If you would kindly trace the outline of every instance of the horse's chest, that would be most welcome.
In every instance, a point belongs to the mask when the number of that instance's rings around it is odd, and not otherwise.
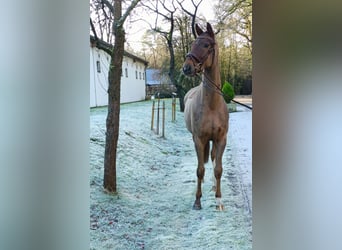
[[[198,134],[200,134],[204,136],[211,137],[209,138],[220,136],[226,132],[227,128],[227,121],[225,121],[225,118],[216,113],[203,113],[199,112],[196,121],[197,119],[197,124]]]

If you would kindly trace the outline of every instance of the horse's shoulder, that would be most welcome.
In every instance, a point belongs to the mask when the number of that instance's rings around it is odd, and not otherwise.
[[[200,86],[197,86],[189,90],[185,96],[185,99],[189,99],[193,98],[195,94],[199,91],[200,87],[199,89]]]

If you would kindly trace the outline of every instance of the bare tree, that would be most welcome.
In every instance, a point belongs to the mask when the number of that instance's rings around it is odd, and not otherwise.
[[[244,46],[248,48],[252,54],[252,0],[219,0],[218,4],[215,7],[215,13],[218,18],[218,22],[217,26],[219,30],[226,30],[228,29],[232,31],[237,34],[245,40]]]
[[[114,40],[114,35],[112,31],[112,28],[114,20],[113,12],[110,10],[102,0],[91,0],[90,5],[90,13],[91,19],[94,25],[95,31],[98,35],[98,38],[108,43],[112,44]]]
[[[180,110],[183,111],[184,109],[184,96],[187,90],[184,84],[184,77],[177,77],[176,65],[175,50],[175,44],[177,44],[174,34],[177,27],[180,34],[180,42],[183,52],[184,57],[182,59],[185,57],[186,53],[189,49],[189,43],[190,37],[187,29],[183,29],[184,25],[184,20],[186,23],[186,19],[182,20],[181,18],[176,16],[177,7],[177,3],[181,7],[183,11],[191,17],[193,35],[196,36],[195,28],[195,24],[198,7],[203,0],[200,0],[197,4],[194,0],[190,0],[195,8],[194,14],[187,10],[182,6],[184,1],[174,0],[169,1],[163,0],[157,0],[144,3],[144,6],[151,11],[156,14],[154,25],[150,24],[151,30],[161,35],[165,40],[169,53],[169,68],[168,73],[171,83],[175,85],[177,90],[177,94],[180,102]],[[166,21],[169,29],[161,28],[160,21]],[[180,82],[179,79],[183,79]]]
[[[182,60],[184,60],[186,56],[190,49],[191,34],[187,30],[183,25],[188,25],[187,20],[191,18],[191,32],[194,38],[196,38],[197,34],[195,30],[195,25],[197,21],[197,15],[198,9],[203,0],[196,1],[194,0],[190,0],[194,8],[193,13],[187,8],[184,7],[185,0],[176,0],[178,4],[181,8],[185,16],[177,19],[177,23],[181,38],[181,43],[183,47],[182,50],[183,57]],[[178,93],[180,102],[180,107],[181,111],[184,111],[184,97],[187,91],[191,88],[199,84],[199,78],[189,78],[182,74],[180,74],[178,78],[178,82],[177,89],[179,89]]]
[[[181,7],[181,8],[186,14],[190,16],[192,21],[191,20],[191,25],[192,33],[195,39],[197,36],[195,29],[196,18],[199,5],[200,5],[203,0],[201,0],[197,3],[193,0],[191,0],[192,4],[194,7],[195,8],[193,13],[188,10],[185,7],[184,9],[183,3],[185,0],[180,1],[178,0],[177,1],[177,2]]]
[[[220,60],[221,64],[221,78],[223,81],[227,81],[233,85],[236,94],[248,94],[251,92],[252,84],[251,70],[252,64],[252,0],[218,0],[218,2],[215,6],[215,15],[218,17],[217,21],[216,28],[220,30],[217,40],[221,48],[221,56]]]
[[[165,38],[164,38],[156,33],[151,29],[152,30],[148,30],[145,34],[142,39],[142,46],[143,44],[141,56],[143,56],[146,61],[149,61],[149,66],[152,68],[161,68],[167,57],[168,60],[168,53],[169,55],[168,49],[165,42]]]
[[[104,161],[104,189],[110,192],[116,192],[116,169],[117,147],[119,132],[120,100],[122,65],[124,50],[125,37],[124,24],[131,11],[136,7],[140,0],[133,0],[127,7],[123,15],[122,12],[122,0],[116,0],[112,1],[104,0],[94,0],[93,4],[98,14],[96,16],[102,40],[104,35],[104,30],[107,31],[107,41],[114,39],[114,45],[112,51],[106,51],[110,54],[111,58],[108,76],[108,112],[106,122],[106,139]],[[94,25],[92,25],[92,18],[91,20],[91,24],[95,37],[97,37]],[[108,32],[108,25],[110,25],[110,32]]]
[[[189,27],[190,19],[188,15],[183,15],[176,18],[176,22],[177,28],[179,32],[180,37],[179,38],[178,46],[181,50],[182,58],[183,60],[186,56],[186,55],[190,50],[191,32],[189,29]]]
[[[179,86],[176,79],[175,56],[174,45],[173,40],[175,25],[175,13],[177,9],[175,5],[174,0],[169,1],[163,0],[155,0],[143,5],[148,9],[156,14],[156,17],[154,25],[149,25],[154,32],[158,33],[165,39],[169,53],[170,58],[169,69],[168,73],[171,83],[175,85],[177,89],[178,95],[179,97],[180,95],[181,86]],[[158,20],[159,16],[169,24],[169,29],[167,30],[162,29],[158,24]],[[180,97],[181,103],[181,107],[184,105]],[[168,6],[167,3],[171,3]]]

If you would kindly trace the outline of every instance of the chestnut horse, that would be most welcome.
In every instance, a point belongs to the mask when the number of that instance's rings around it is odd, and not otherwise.
[[[197,186],[196,199],[192,208],[197,210],[201,209],[201,203],[200,199],[202,195],[201,186],[204,176],[205,171],[204,164],[208,162],[210,146],[210,141],[212,141],[211,159],[213,163],[215,182],[214,186],[216,201],[216,209],[223,210],[223,205],[221,199],[221,191],[220,182],[222,174],[222,158],[225,148],[228,129],[228,110],[221,91],[221,84],[219,62],[219,52],[212,26],[207,22],[207,31],[205,32],[196,24],[196,32],[198,36],[192,45],[192,50],[187,55],[183,67],[184,74],[188,76],[194,76],[199,73],[203,73],[202,77],[202,81],[200,85],[189,90],[184,99],[185,106],[184,115],[187,128],[192,134],[193,139],[197,155],[198,164],[197,169]]]

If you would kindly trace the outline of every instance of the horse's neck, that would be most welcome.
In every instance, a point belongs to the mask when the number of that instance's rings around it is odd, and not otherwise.
[[[220,96],[219,91],[221,88],[221,82],[219,68],[218,64],[217,63],[210,69],[205,69],[204,74],[202,79],[203,81],[202,92],[203,90],[203,101],[208,103],[208,104],[211,108],[215,108],[219,103],[221,101],[221,97]],[[216,87],[212,85],[215,83]]]

